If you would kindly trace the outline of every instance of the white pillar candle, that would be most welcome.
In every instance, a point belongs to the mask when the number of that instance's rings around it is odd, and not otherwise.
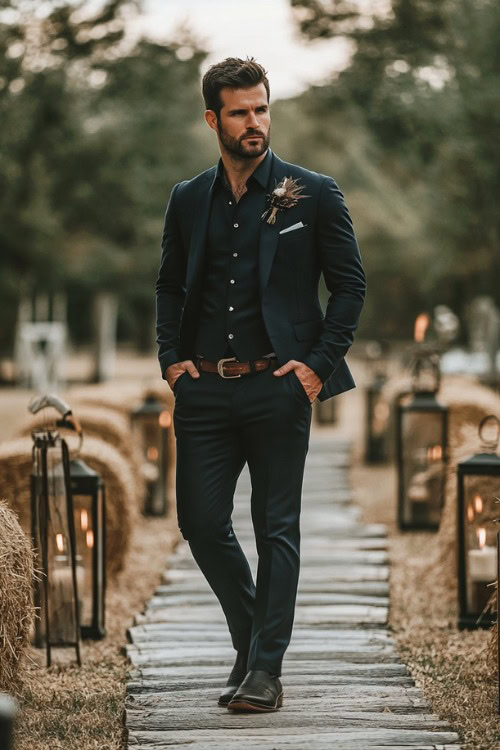
[[[484,545],[481,549],[473,549],[468,551],[468,563],[470,580],[478,582],[493,582],[496,578],[496,548]]]

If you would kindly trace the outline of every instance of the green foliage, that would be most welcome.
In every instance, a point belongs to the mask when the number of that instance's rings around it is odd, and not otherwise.
[[[494,204],[500,188],[497,145],[500,122],[500,54],[498,43],[500,28],[500,6],[493,0],[394,0],[377,15],[366,16],[366,4],[350,1],[290,0],[300,29],[308,39],[350,37],[355,48],[348,66],[316,94],[325,123],[335,127],[340,114],[351,116],[351,127],[343,133],[342,152],[363,133],[369,133],[377,152],[371,166],[384,175],[393,188],[380,197],[390,205],[396,192],[410,203],[418,216],[409,236],[399,243],[401,286],[399,297],[407,303],[409,316],[419,312],[418,306],[446,302],[462,314],[469,299],[479,293],[491,294],[500,302],[496,273],[498,263],[499,215]],[[387,277],[394,274],[394,242],[385,243],[389,235],[397,241],[398,229],[384,220],[384,232],[363,243],[374,316],[364,314],[363,325],[376,331],[387,315]],[[368,206],[373,203],[373,186],[368,180],[362,195]],[[374,256],[386,259],[387,276],[372,264]],[[367,218],[361,210],[358,222],[364,230]],[[344,184],[351,189],[350,175],[346,171]],[[417,267],[411,267],[416,255]]]
[[[70,325],[80,339],[90,336],[90,308],[94,290],[103,289],[120,292],[122,336],[144,341],[145,319],[151,328],[154,314],[154,282],[158,268],[163,217],[171,187],[175,182],[201,170],[208,140],[196,125],[203,110],[199,87],[199,66],[206,54],[187,33],[163,45],[140,39],[132,45],[125,34],[126,16],[133,4],[124,0],[107,0],[91,15],[84,2],[45,2],[46,13],[37,12],[36,3],[14,0],[8,3],[9,15],[0,12],[0,223],[0,304],[6,325],[0,336],[0,345],[11,345],[18,294],[62,289],[71,290]]]

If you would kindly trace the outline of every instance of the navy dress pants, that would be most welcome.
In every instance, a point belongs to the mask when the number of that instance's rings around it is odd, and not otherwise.
[[[194,378],[186,371],[174,383],[175,403],[173,417],[177,451],[176,487],[178,523],[197,563],[220,602],[227,621],[234,649],[249,652],[247,668],[265,670],[280,676],[283,656],[291,638],[300,565],[300,530],[299,526],[304,466],[309,442],[312,405],[299,379],[293,371],[281,376],[272,375],[279,364],[275,359],[266,370],[232,379],[223,379],[220,375],[199,370],[200,378]],[[240,546],[232,526],[233,499],[237,480],[247,461],[251,479],[251,513],[258,555],[257,577],[254,583],[248,562]]]

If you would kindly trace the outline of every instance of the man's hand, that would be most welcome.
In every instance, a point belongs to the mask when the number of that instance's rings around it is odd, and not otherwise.
[[[175,382],[186,369],[193,378],[199,378],[200,374],[196,368],[192,360],[188,359],[171,365],[166,369],[165,374],[169,385],[172,390]]]
[[[323,382],[316,372],[309,367],[304,363],[292,359],[279,368],[274,371],[272,374],[279,377],[295,369],[295,373],[305,390],[312,404],[323,386]]]

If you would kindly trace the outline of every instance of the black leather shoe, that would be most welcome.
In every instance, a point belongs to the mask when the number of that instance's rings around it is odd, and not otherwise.
[[[247,665],[248,654],[238,652],[236,658],[235,662],[227,682],[224,690],[221,694],[218,701],[218,705],[226,707],[230,701],[248,672]]]
[[[282,685],[279,677],[271,675],[269,672],[261,670],[250,670],[241,684],[228,704],[228,709],[244,711],[275,711],[279,709],[283,701],[283,694]]]

